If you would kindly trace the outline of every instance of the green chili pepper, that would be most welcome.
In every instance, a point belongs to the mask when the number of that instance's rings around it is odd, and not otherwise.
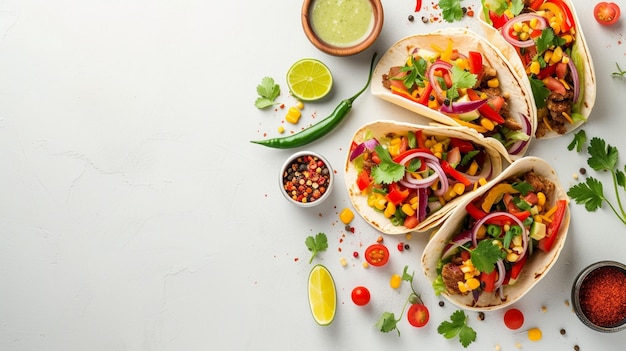
[[[353,103],[367,88],[371,81],[376,55],[374,52],[371,63],[368,79],[366,85],[352,97],[342,101],[340,103],[330,115],[312,126],[299,132],[286,137],[274,138],[264,140],[252,141],[250,142],[270,147],[282,149],[295,148],[308,144],[323,137],[337,127],[351,109]]]

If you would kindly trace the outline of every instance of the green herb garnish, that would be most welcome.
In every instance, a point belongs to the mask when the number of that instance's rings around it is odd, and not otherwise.
[[[409,275],[408,270],[408,266],[405,266],[401,277],[402,281],[406,281],[409,282],[412,291],[406,301],[398,318],[396,318],[394,313],[386,311],[387,312],[383,312],[375,326],[383,333],[387,333],[396,330],[400,337],[400,332],[398,328],[397,329],[397,324],[401,319],[408,304],[411,303],[416,303],[423,304],[420,295],[416,291],[413,286],[413,281],[414,273]]]
[[[495,269],[495,265],[498,260],[506,257],[506,253],[501,250],[499,246],[493,244],[493,241],[485,239],[478,242],[478,244],[475,248],[471,250],[471,261],[474,266],[478,271],[487,273],[491,273]]]
[[[465,314],[463,310],[456,310],[451,316],[449,321],[444,321],[439,325],[437,330],[439,334],[443,335],[447,339],[453,338],[457,336],[459,337],[459,341],[465,348],[474,341],[475,341],[477,333],[469,326],[467,324],[467,320],[468,318]]]
[[[305,243],[309,251],[313,252],[309,262],[311,264],[313,260],[319,252],[324,251],[328,248],[328,243],[326,234],[319,232],[315,237],[309,236],[306,238]]]
[[[269,77],[263,77],[261,83],[257,87],[257,92],[259,96],[255,102],[255,106],[260,109],[266,108],[275,104],[275,100],[280,94],[280,89],[279,85],[275,83],[273,79]]]
[[[594,177],[588,177],[585,182],[574,185],[568,190],[567,195],[571,197],[578,204],[584,204],[587,211],[593,212],[602,207],[603,202],[606,202],[614,213],[622,223],[626,224],[626,213],[623,207],[619,190],[619,186],[626,190],[626,166],[623,170],[618,167],[618,152],[617,148],[608,144],[602,138],[594,137],[590,140],[587,150],[589,156],[586,163],[594,170],[600,172],[610,172],[612,180],[615,196],[617,201],[617,207],[604,195],[602,182]],[[571,151],[575,146],[578,150],[582,150],[581,144],[587,139],[580,131],[574,136],[574,140],[568,147]]]
[[[616,63],[617,71],[612,73],[612,76],[617,77],[626,77],[626,70],[622,70],[617,62]]]
[[[442,15],[445,21],[450,22],[461,20],[464,16],[464,12],[461,5],[462,0],[439,0],[439,7],[442,11]]]
[[[379,184],[390,184],[399,180],[402,179],[405,173],[405,168],[404,166],[393,161],[387,149],[386,149],[380,145],[375,146],[375,151],[381,161],[378,165],[372,168],[371,174],[375,182]]]

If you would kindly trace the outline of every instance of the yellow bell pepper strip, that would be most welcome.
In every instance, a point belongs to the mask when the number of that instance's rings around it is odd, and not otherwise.
[[[489,190],[482,203],[481,207],[485,212],[489,213],[493,204],[501,200],[503,196],[507,193],[512,194],[520,192],[511,185],[512,184],[506,183],[500,183],[495,186]]]
[[[561,10],[564,15],[563,16],[563,22],[561,25],[562,31],[568,31],[575,28],[575,23],[573,15],[571,9],[561,0],[548,0],[547,3],[552,3],[557,5]]]

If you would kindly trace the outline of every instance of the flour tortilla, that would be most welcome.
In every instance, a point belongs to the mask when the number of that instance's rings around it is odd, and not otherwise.
[[[537,249],[529,258],[515,284],[504,287],[504,300],[501,300],[498,293],[482,293],[478,301],[474,303],[472,294],[460,295],[441,293],[445,298],[457,306],[469,310],[484,311],[500,309],[508,306],[518,301],[536,284],[544,277],[556,262],[564,246],[568,231],[570,220],[569,199],[565,191],[560,184],[558,176],[548,163],[537,157],[529,156],[515,162],[504,171],[488,185],[478,189],[469,196],[465,198],[449,216],[446,221],[432,237],[424,249],[422,257],[422,266],[424,274],[431,283],[438,277],[437,269],[438,263],[449,240],[458,233],[466,216],[465,205],[486,192],[497,184],[516,175],[522,175],[532,170],[537,174],[553,182],[555,186],[555,192],[553,198],[545,205],[550,207],[554,206],[557,199],[565,199],[568,204],[568,209],[562,223],[554,245],[551,250],[547,253]]]
[[[561,0],[570,8],[575,23],[577,44],[573,46],[573,52],[579,56],[583,65],[583,74],[579,76],[581,87],[581,93],[579,99],[582,99],[580,110],[580,114],[587,120],[590,116],[596,99],[596,77],[592,58],[584,36],[582,28],[576,12],[572,3],[570,0]],[[529,83],[525,68],[521,60],[514,47],[505,40],[498,29],[495,29],[491,24],[487,23],[484,16],[484,12],[481,7],[479,14],[479,21],[487,39],[504,54],[516,69],[518,74],[522,77]],[[587,121],[578,121],[575,123],[567,126],[567,130],[565,134],[571,133]],[[539,139],[546,139],[558,137],[563,135],[553,131],[548,131]],[[542,123],[540,120],[536,123]]]
[[[418,34],[403,38],[397,42],[382,56],[375,69],[373,75],[378,80],[373,80],[371,87],[372,95],[407,109],[441,124],[455,126],[459,125],[455,120],[440,112],[392,93],[391,91],[383,86],[381,76],[389,72],[390,67],[402,65],[413,50],[413,48],[421,48],[433,50],[432,45],[440,47],[446,47],[450,39],[454,49],[466,54],[470,51],[477,51],[483,53],[483,64],[497,69],[501,90],[511,96],[507,100],[511,116],[521,124],[525,123],[522,118],[526,119],[531,126],[530,135],[534,136],[537,120],[537,113],[528,79],[518,73],[523,67],[517,67],[508,61],[498,49],[476,33],[464,28],[448,28],[424,34]],[[531,141],[516,155],[511,155],[499,141],[490,137],[485,137],[485,142],[502,154],[509,163],[524,156]],[[522,65],[520,60],[516,65]]]
[[[378,139],[390,133],[405,134],[409,131],[422,130],[423,136],[438,136],[453,137],[469,141],[476,145],[484,147],[489,157],[492,167],[492,179],[502,172],[502,158],[498,151],[494,148],[479,134],[470,128],[459,126],[454,127],[448,126],[425,126],[386,120],[382,120],[363,125],[354,135],[350,145],[353,143],[360,144],[368,134]],[[450,201],[442,208],[430,215],[415,228],[411,229],[404,226],[395,226],[381,212],[374,209],[367,204],[367,195],[361,193],[356,183],[358,172],[351,161],[349,152],[346,159],[345,172],[345,180],[349,196],[355,210],[371,225],[379,231],[386,234],[402,234],[415,231],[420,232],[426,231],[436,227],[444,221],[451,210],[464,199],[469,192]]]

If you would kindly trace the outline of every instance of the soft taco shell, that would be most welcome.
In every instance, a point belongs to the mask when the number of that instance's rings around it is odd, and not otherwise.
[[[545,206],[554,206],[557,199],[564,199],[568,202],[567,210],[554,245],[548,253],[537,249],[529,258],[515,284],[504,287],[504,300],[500,299],[499,293],[483,293],[475,304],[471,293],[466,295],[456,295],[445,292],[441,294],[451,302],[464,309],[482,311],[501,309],[514,303],[520,299],[536,284],[544,277],[556,262],[565,243],[570,222],[569,199],[565,191],[561,186],[557,175],[547,162],[539,158],[530,156],[516,161],[498,176],[487,186],[480,188],[464,199],[463,203],[458,205],[455,211],[449,215],[446,221],[432,237],[424,249],[422,257],[422,267],[425,275],[431,283],[438,277],[437,266],[445,247],[454,236],[458,233],[467,214],[465,210],[465,204],[482,195],[495,185],[506,179],[532,171],[544,177],[554,183],[555,187],[554,197]]]
[[[495,177],[502,172],[502,157],[484,138],[472,129],[461,126],[425,126],[386,120],[382,120],[363,125],[354,135],[350,143],[360,144],[368,134],[376,138],[381,138],[390,133],[404,134],[409,131],[422,130],[423,136],[440,136],[457,138],[469,141],[485,148],[490,160],[492,169],[491,178]],[[350,158],[350,152],[348,152],[345,168],[345,180],[349,196],[354,208],[368,223],[381,232],[387,234],[402,234],[415,231],[422,232],[436,227],[442,223],[453,208],[464,199],[465,195],[473,192],[459,196],[447,203],[439,210],[430,215],[415,228],[411,229],[404,226],[395,226],[380,212],[369,206],[367,202],[367,195],[361,193],[356,183],[358,172]]]
[[[575,22],[576,34],[576,43],[572,48],[574,54],[572,59],[579,60],[582,64],[582,76],[579,71],[581,93],[579,100],[582,99],[580,110],[581,115],[587,120],[589,118],[596,99],[596,80],[594,67],[592,58],[587,45],[577,14],[571,1],[569,0],[562,0],[570,9]],[[527,82],[528,79],[525,68],[515,48],[504,39],[500,31],[486,21],[483,9],[479,13],[479,21],[484,32],[485,37],[507,57],[517,71],[518,75],[522,76]],[[575,123],[567,125],[567,134],[573,131],[587,121],[579,121]],[[545,139],[557,137],[563,135],[553,131],[547,131],[545,135],[540,137],[540,139]]]
[[[486,40],[470,30],[461,28],[448,28],[424,34],[418,34],[403,38],[394,44],[379,60],[373,73],[374,77],[380,78],[389,71],[391,67],[402,65],[414,47],[432,50],[432,45],[442,46],[447,45],[448,39],[452,41],[452,46],[461,53],[466,53],[470,51],[482,52],[484,64],[497,69],[501,90],[509,94],[508,105],[511,117],[516,118],[520,124],[529,126],[531,136],[535,134],[536,120],[536,108],[532,99],[532,94],[528,80],[518,74],[524,67],[516,67],[507,60],[498,49]],[[372,81],[371,90],[373,95],[421,115],[444,125],[459,126],[459,122],[440,112],[392,93],[391,91],[383,86],[381,79]],[[494,138],[486,137],[485,142],[502,154],[510,162],[523,157],[530,143],[526,143],[525,147],[515,155],[511,155],[502,144]],[[521,66],[521,61],[516,64]],[[521,120],[523,117],[526,121]]]

